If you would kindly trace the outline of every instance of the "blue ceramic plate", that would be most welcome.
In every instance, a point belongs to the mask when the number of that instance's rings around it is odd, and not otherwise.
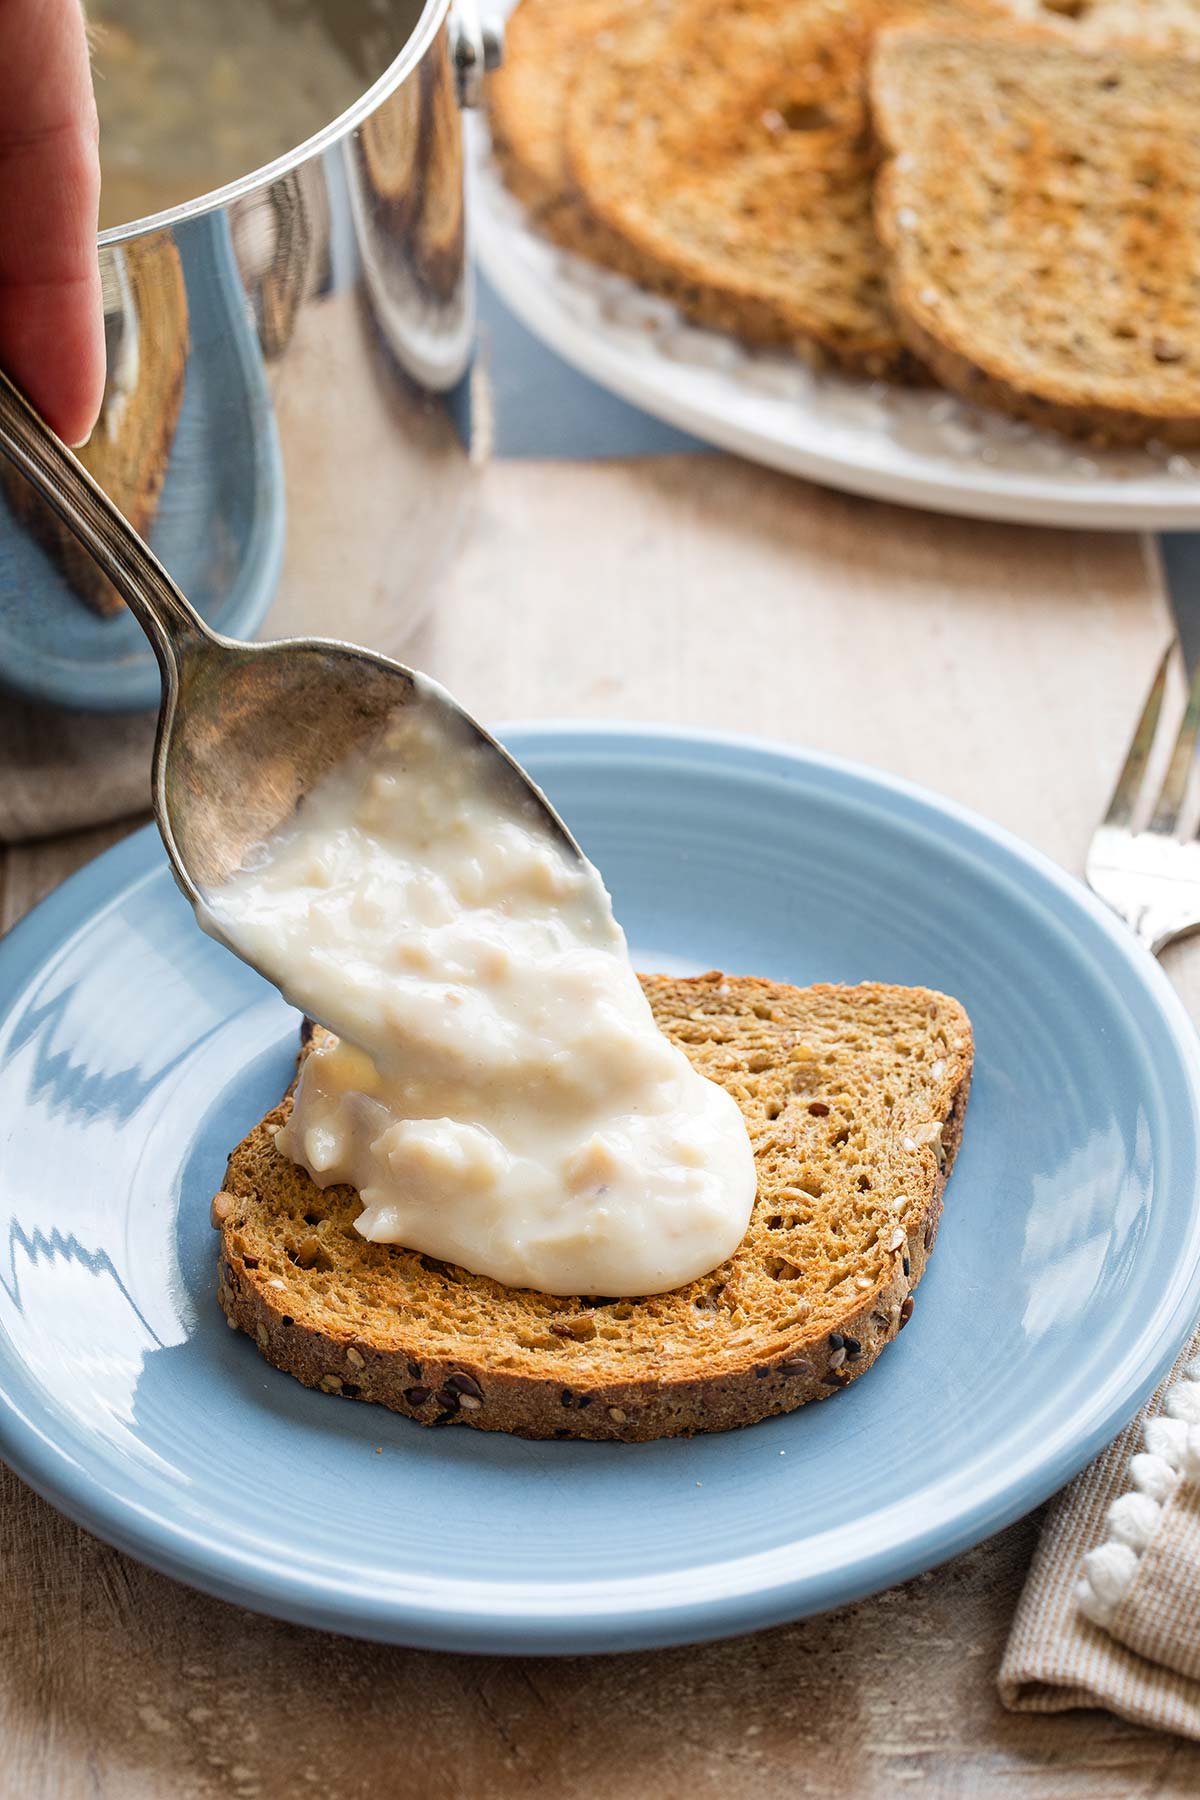
[[[231,1147],[287,1084],[297,1019],[271,989],[197,931],[151,834],[136,835],[74,878],[0,945],[0,1164],[7,1247],[0,1270],[0,1451],[30,1483],[85,1525],[156,1567],[240,1603],[304,1622],[414,1644],[489,1651],[584,1651],[697,1639],[759,1627],[845,1602],[930,1566],[996,1530],[1057,1488],[1119,1430],[1163,1372],[1200,1308],[1200,1208],[1197,1203],[1199,1040],[1158,967],[1081,889],[1001,832],[912,788],[849,765],[746,742],[638,730],[516,729],[507,736],[604,870],[642,966],[749,971],[794,982],[871,978],[943,987],[967,1004],[977,1031],[977,1076],[941,1235],[909,1328],[865,1379],[821,1404],[734,1434],[638,1446],[533,1442],[459,1429],[428,1431],[379,1410],[312,1394],[268,1367],[218,1311],[208,1205]]]

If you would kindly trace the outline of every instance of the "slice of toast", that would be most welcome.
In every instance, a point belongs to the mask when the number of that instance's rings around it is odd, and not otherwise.
[[[521,0],[506,22],[504,58],[486,82],[486,100],[493,148],[510,187],[537,222],[545,225],[571,198],[564,137],[567,98],[577,69],[586,57],[596,53],[596,35],[609,17],[631,9],[635,0]]]
[[[876,376],[917,377],[921,372],[892,320],[871,206],[876,153],[866,111],[866,69],[871,41],[882,24],[913,13],[936,17],[992,17],[991,0],[781,0],[649,0],[607,21],[601,50],[580,63],[568,101],[565,136],[570,175],[593,216],[645,261],[645,283],[672,296],[688,316],[757,345],[781,345],[809,359]]]
[[[181,407],[189,339],[187,297],[179,254],[169,233],[161,233],[106,250],[105,321],[118,313],[120,352],[110,363],[103,407],[89,441],[75,454],[143,538],[153,526]],[[76,595],[96,612],[108,617],[124,610],[121,596],[58,516],[7,462],[0,459],[9,503],[56,560]]]
[[[858,1378],[906,1323],[939,1226],[943,1188],[959,1145],[972,1070],[972,1034],[961,1005],[934,991],[873,985],[803,989],[713,973],[693,979],[643,978],[657,1023],[704,1074],[725,1086],[742,1109],[756,1154],[759,1190],[747,1235],[735,1255],[711,1274],[676,1291],[642,1299],[571,1299],[514,1289],[395,1246],[366,1242],[353,1229],[361,1204],[352,1188],[320,1188],[275,1148],[274,1133],[289,1114],[291,1094],[233,1151],[212,1217],[221,1234],[219,1299],[230,1323],[252,1335],[267,1360],[312,1388],[379,1403],[426,1424],[459,1423],[526,1436],[640,1440],[737,1427],[823,1397]]]
[[[1200,432],[1200,62],[1124,46],[1089,49],[1019,25],[927,29],[907,25],[881,34],[873,61],[871,95],[875,126],[890,157],[878,183],[875,215],[888,255],[889,290],[902,335],[943,384],[966,397],[1097,444],[1196,444]]]
[[[506,184],[521,202],[539,230],[564,247],[648,285],[653,272],[630,244],[600,223],[577,190],[567,162],[565,134],[568,99],[579,67],[590,56],[606,54],[608,21],[636,9],[639,0],[521,0],[506,23],[504,60],[486,83],[486,97],[493,152]]]

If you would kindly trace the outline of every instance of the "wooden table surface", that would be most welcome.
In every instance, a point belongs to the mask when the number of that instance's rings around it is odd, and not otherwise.
[[[178,1587],[76,1529],[0,1469],[0,1794],[7,1800],[283,1800],[311,1794],[339,1800],[643,1797],[972,1795],[1129,1799],[1200,1792],[1200,1746],[1142,1731],[1099,1712],[1036,1717],[1007,1715],[995,1699],[996,1668],[1037,1532],[1033,1517],[939,1570],[840,1613],[721,1645],[592,1659],[490,1660],[361,1645],[270,1621]],[[410,652],[485,717],[617,717],[742,730],[850,754],[924,782],[1006,825],[1077,870],[1170,626],[1154,553],[1137,539],[959,523],[825,493],[724,458],[683,456],[627,465],[497,464],[485,475],[472,532],[449,566],[433,618]],[[0,853],[0,924],[5,926],[120,832],[108,829]],[[1168,963],[1195,1012],[1200,1010],[1200,960],[1184,947]]]

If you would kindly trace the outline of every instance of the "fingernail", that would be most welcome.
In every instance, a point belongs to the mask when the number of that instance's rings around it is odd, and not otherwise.
[[[77,451],[87,446],[93,434],[90,430],[85,436],[79,439],[73,441],[67,446],[73,451]]]

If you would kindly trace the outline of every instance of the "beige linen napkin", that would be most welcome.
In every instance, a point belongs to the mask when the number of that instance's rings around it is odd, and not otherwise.
[[[34,703],[0,690],[0,843],[9,843],[105,823],[148,808],[150,801],[150,765],[155,729],[155,713],[119,714],[88,713]]]
[[[1051,1504],[998,1676],[1001,1700],[1013,1711],[1051,1712],[1102,1706],[1136,1723],[1200,1739],[1200,1329],[1148,1405],[1112,1446]]]

